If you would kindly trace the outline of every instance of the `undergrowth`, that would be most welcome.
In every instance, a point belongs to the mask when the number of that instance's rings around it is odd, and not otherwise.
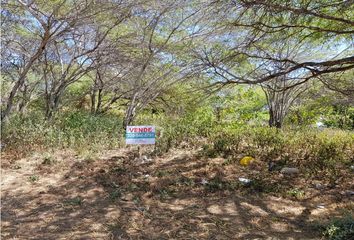
[[[350,167],[354,161],[354,132],[335,129],[322,129],[306,128],[293,130],[289,129],[282,130],[261,126],[252,126],[242,125],[235,122],[218,122],[214,117],[213,112],[206,108],[177,118],[167,117],[163,115],[142,114],[131,124],[150,124],[156,126],[157,134],[155,153],[162,154],[174,147],[201,148],[202,154],[208,157],[220,156],[231,159],[235,156],[248,155],[266,162],[271,161],[302,168],[310,175],[319,173],[323,176],[327,176],[335,181],[339,173],[338,168],[345,166]],[[84,112],[65,112],[57,115],[51,122],[43,122],[43,116],[33,113],[24,117],[13,116],[6,128],[2,130],[2,142],[5,146],[5,151],[15,151],[20,156],[38,150],[58,149],[69,148],[84,156],[92,157],[99,152],[124,146],[124,132],[121,126],[122,119],[116,115],[108,115],[94,116]]]
[[[348,215],[341,218],[337,218],[332,220],[327,224],[323,226],[321,226],[323,235],[326,239],[333,240],[343,240],[354,239],[354,220],[353,216],[349,215]]]

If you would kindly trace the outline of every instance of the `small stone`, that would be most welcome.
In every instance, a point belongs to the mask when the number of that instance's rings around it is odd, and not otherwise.
[[[354,195],[354,191],[349,190],[344,193],[348,196],[353,196]]]
[[[203,178],[201,181],[201,184],[204,185],[208,184],[208,181],[207,180]]]
[[[147,162],[152,162],[153,161],[150,157],[149,159],[146,155],[141,156],[143,157],[138,158],[138,161],[141,163],[139,164],[149,163]]]
[[[315,189],[320,190],[324,189],[325,187],[325,186],[319,183],[316,183],[314,186]]]
[[[241,183],[246,184],[248,184],[252,181],[251,180],[246,178],[240,177],[238,179]]]
[[[297,168],[283,167],[285,168],[282,168],[280,172],[283,174],[288,174],[292,175],[293,174],[297,174],[299,173],[299,169]]]
[[[323,209],[326,207],[322,204],[316,206],[318,207],[316,208]]]
[[[121,200],[126,201],[132,201],[134,197],[133,194],[129,193],[124,195],[121,197]]]

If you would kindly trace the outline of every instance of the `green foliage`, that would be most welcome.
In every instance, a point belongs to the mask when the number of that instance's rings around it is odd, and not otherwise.
[[[258,127],[252,128],[231,128],[223,127],[221,131],[218,127],[214,129],[214,134],[208,137],[209,144],[204,144],[202,150],[203,154],[210,157],[214,157],[218,155],[230,156],[245,155],[249,155],[263,161],[275,161],[281,165],[290,165],[304,168],[304,171],[310,174],[318,174],[318,171],[322,172],[331,180],[335,180],[338,176],[340,166],[347,165],[353,160],[354,150],[354,134],[348,131],[344,131],[327,129],[322,131],[315,129],[307,128],[300,130],[282,130],[271,128]]]
[[[79,206],[83,204],[83,199],[80,197],[74,197],[76,198],[69,199],[64,202],[64,205],[71,206]]]
[[[33,183],[39,181],[39,176],[37,175],[32,175],[28,177],[29,181]]]
[[[257,127],[259,128],[253,128],[250,133],[250,135],[253,141],[252,141],[254,145],[258,147],[258,149],[263,156],[264,154],[264,158],[269,159],[273,159],[281,155],[284,147],[285,142],[284,135],[279,129],[273,128],[261,128]]]
[[[141,115],[135,120],[133,124],[144,124],[149,123],[157,126],[157,134],[156,147],[157,153],[162,153],[167,151],[171,148],[179,145],[183,142],[188,142],[195,146],[196,141],[194,140],[210,136],[214,132],[214,128],[216,124],[215,117],[213,113],[212,108],[208,107],[202,107],[188,113],[180,117],[168,117],[164,115],[156,116],[146,113]]]
[[[43,165],[52,165],[56,163],[56,159],[50,154],[45,154],[45,155],[42,162]]]
[[[352,216],[348,215],[343,218],[340,218],[332,220],[328,225],[324,227],[323,235],[328,239],[331,240],[343,240],[352,239],[354,236],[354,219]]]
[[[305,192],[302,190],[297,188],[293,188],[287,191],[287,195],[292,196],[290,197],[294,197],[298,199],[302,199],[305,195]]]
[[[218,178],[216,178],[209,181],[209,182],[205,184],[205,189],[210,192],[214,192],[218,191],[227,190],[228,188],[228,182],[226,182]]]
[[[114,189],[111,193],[110,191],[109,198],[113,201],[114,201],[121,197],[122,194],[120,190],[118,189]]]
[[[324,122],[326,126],[330,127],[334,127],[342,129],[354,130],[354,107],[352,107],[344,105],[333,105],[330,114],[327,115]]]
[[[234,126],[223,126],[222,128],[220,127],[214,129],[214,133],[211,137],[211,139],[213,143],[213,148],[218,154],[223,153],[227,155],[233,153],[238,152],[239,149],[243,139],[242,129],[238,128]]]
[[[333,94],[331,95],[328,94],[317,99],[306,99],[306,102],[303,104],[292,108],[286,122],[288,125],[297,126],[307,126],[312,125],[319,121],[321,121],[326,127],[343,129],[350,130],[354,130],[354,107],[347,103],[333,103],[338,101],[338,95]]]
[[[75,150],[79,153],[83,153],[101,151],[105,149],[112,148],[120,145],[122,140],[123,135],[121,127],[121,120],[114,116],[93,116],[87,113],[79,112],[74,112],[58,114],[52,122],[45,122],[42,115],[34,112],[29,115],[23,116],[14,116],[10,119],[10,123],[2,131],[2,141],[6,144],[6,148],[11,151],[16,151],[20,154],[25,154],[37,149],[50,149],[71,148]]]

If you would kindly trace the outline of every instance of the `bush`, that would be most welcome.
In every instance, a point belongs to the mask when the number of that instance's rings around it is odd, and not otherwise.
[[[214,135],[210,138],[213,143],[213,148],[215,152],[219,154],[223,153],[225,155],[229,155],[235,153],[239,151],[244,137],[243,131],[241,128],[234,126],[230,125],[232,126],[221,126],[217,128],[214,129]]]
[[[348,215],[349,216],[347,216],[343,218],[335,219],[328,224],[328,225],[324,227],[323,235],[329,239],[330,240],[343,240],[354,239],[354,219],[353,217]]]
[[[166,152],[172,147],[179,146],[182,142],[186,142],[191,146],[195,146],[198,141],[196,140],[210,136],[213,132],[216,123],[212,109],[208,107],[189,112],[183,116],[172,116],[168,117],[162,114],[157,117],[150,114],[141,114],[134,122],[134,124],[144,124],[148,123],[157,126],[157,130],[156,149],[158,153]]]
[[[272,128],[262,128],[258,127],[254,128],[232,127],[222,126],[222,128],[214,128],[214,134],[207,138],[211,144],[205,144],[203,148],[204,154],[213,157],[217,155],[248,155],[264,161],[276,161],[278,165],[281,163],[302,168],[311,175],[320,173],[332,180],[336,179],[340,168],[344,165],[349,165],[354,159],[354,133],[347,131],[329,129],[321,131],[309,128],[297,130],[280,130]]]
[[[30,114],[26,116],[13,116],[10,120],[5,129],[2,129],[2,141],[6,146],[5,150],[16,151],[18,155],[23,155],[32,151],[37,150],[71,148],[79,152],[92,151],[98,151],[119,146],[123,138],[123,133],[121,127],[121,121],[115,116],[93,116],[88,113],[78,112],[71,112],[59,114],[50,122],[44,121],[42,115],[35,113]]]
[[[284,135],[282,131],[278,129],[274,128],[261,127],[256,127],[258,128],[251,129],[250,134],[252,141],[252,142],[258,149],[258,155],[267,160],[273,160],[282,155],[285,142]]]

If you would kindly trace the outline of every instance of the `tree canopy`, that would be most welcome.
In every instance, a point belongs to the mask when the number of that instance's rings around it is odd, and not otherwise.
[[[312,81],[319,82],[329,89],[352,99],[354,87],[352,79],[354,64],[353,48],[354,24],[354,4],[350,1],[305,0],[297,1],[259,1],[255,0],[215,1],[159,1],[155,0],[139,1],[115,1],[107,0],[73,1],[61,0],[57,1],[20,0],[16,1],[2,1],[2,47],[1,51],[2,83],[1,118],[3,122],[14,112],[22,112],[31,104],[37,105],[44,110],[46,118],[50,119],[58,111],[68,103],[65,99],[76,85],[76,98],[84,105],[89,105],[92,114],[101,114],[113,109],[122,109],[125,113],[124,127],[133,121],[137,113],[150,105],[163,101],[183,83],[207,96],[229,84],[259,85],[265,91],[268,101],[279,95],[287,96],[286,110],[294,103],[297,97],[311,86],[307,82]]]

